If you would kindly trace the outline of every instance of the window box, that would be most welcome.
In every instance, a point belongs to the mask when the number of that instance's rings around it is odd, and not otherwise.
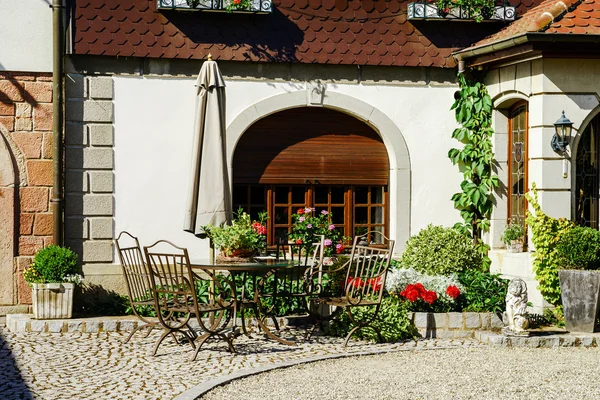
[[[200,0],[196,2],[189,0],[158,0],[158,10],[198,11],[221,12],[241,13],[264,14],[270,14],[272,11],[272,0],[246,0],[242,3],[241,1],[238,6],[233,5],[232,0]],[[241,8],[244,3],[247,3],[249,7]]]
[[[451,8],[448,13],[440,12],[436,4],[434,3],[414,2],[408,4],[407,9],[408,20],[452,20],[471,21],[475,19],[469,15],[468,11],[462,10],[462,7]],[[493,15],[486,19],[482,21],[514,21],[516,14],[515,7],[509,5],[495,6]]]

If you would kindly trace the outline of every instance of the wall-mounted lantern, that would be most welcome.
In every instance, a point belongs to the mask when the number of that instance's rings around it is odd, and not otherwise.
[[[552,139],[551,144],[552,149],[556,152],[565,152],[567,147],[570,143],[571,132],[573,123],[565,116],[564,109],[562,115],[554,124],[555,128],[555,133]]]

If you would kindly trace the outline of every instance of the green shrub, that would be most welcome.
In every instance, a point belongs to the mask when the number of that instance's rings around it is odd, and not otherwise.
[[[538,288],[545,300],[554,305],[559,305],[561,301],[561,294],[557,268],[561,262],[557,256],[556,245],[558,239],[575,225],[572,221],[567,220],[563,218],[558,219],[547,216],[542,210],[538,200],[538,196],[535,183],[533,183],[531,192],[526,193],[526,198],[533,213],[528,208],[527,213],[526,222],[532,231],[531,241],[533,242],[535,250],[533,256],[533,267],[536,277],[536,279],[539,283]]]
[[[406,268],[412,268],[417,271],[430,275],[446,275],[463,271],[469,269],[480,268],[482,261],[482,256],[477,250],[471,239],[463,235],[453,228],[445,228],[441,226],[436,226],[430,225],[425,229],[421,230],[418,234],[409,238],[407,242],[406,249],[402,256],[402,265]]]
[[[386,342],[393,342],[414,337],[417,334],[414,326],[409,318],[408,311],[408,303],[396,297],[384,297],[377,317],[373,324],[381,330],[382,339]],[[327,334],[340,337],[346,336],[354,326],[344,310],[338,319],[331,322],[326,330]],[[370,318],[375,307],[356,307],[352,309],[353,315],[358,320],[362,320]],[[376,332],[372,329],[367,327],[359,330],[354,334],[357,338],[372,341],[378,341]]]
[[[460,310],[470,312],[499,312],[505,310],[505,301],[508,284],[508,280],[502,279],[499,274],[494,274],[476,269],[471,269],[458,274],[458,278],[464,289],[458,300],[461,302]]]
[[[600,232],[592,228],[588,227],[576,226],[560,235],[556,244],[556,255],[559,263],[558,268],[573,269],[593,270],[600,269]]]
[[[516,240],[522,239],[526,234],[525,227],[519,223],[515,223],[511,222],[506,227],[502,235],[501,234],[501,239],[507,246],[511,244],[511,241]]]
[[[77,255],[71,250],[67,248],[54,245],[50,245],[36,252],[32,265],[24,271],[23,275],[26,281],[30,283],[59,283],[73,280],[77,282],[77,279],[70,279],[74,276],[78,276],[79,268],[77,262]]]

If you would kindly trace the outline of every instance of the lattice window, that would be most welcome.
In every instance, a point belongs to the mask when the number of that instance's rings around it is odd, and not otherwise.
[[[599,183],[598,168],[598,139],[597,135],[600,127],[600,117],[596,116],[593,120],[583,132],[578,144],[576,156],[576,173],[575,178],[576,182],[575,197],[575,221],[580,225],[592,227],[598,229],[599,225],[598,210]]]
[[[525,213],[527,206],[525,195],[528,189],[527,174],[528,155],[527,148],[528,133],[527,122],[527,104],[519,103],[510,111],[509,128],[509,158],[508,162],[509,166],[508,203],[508,220],[514,223],[518,223],[525,227]]]

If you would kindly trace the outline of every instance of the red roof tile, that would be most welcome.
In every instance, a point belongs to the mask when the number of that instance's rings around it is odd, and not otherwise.
[[[496,33],[476,43],[474,46],[486,45],[487,44],[530,32],[538,32],[568,34],[600,34],[600,0],[545,0],[542,3],[528,11],[520,18],[507,27]]]
[[[406,7],[410,0],[274,0],[272,14],[265,15],[164,11],[157,10],[156,0],[76,0],[73,18],[73,46],[75,54],[163,58],[202,59],[210,52],[216,60],[287,62],[335,64],[363,64],[374,65],[454,67],[456,63],[451,56],[452,52],[467,46],[497,30],[498,24],[459,23],[452,21],[418,21],[411,23],[406,20]],[[574,28],[598,27],[593,7],[589,7],[583,16],[573,17],[553,29],[563,29],[569,24]],[[528,5],[543,0],[510,0],[517,7],[518,13],[523,13]]]

